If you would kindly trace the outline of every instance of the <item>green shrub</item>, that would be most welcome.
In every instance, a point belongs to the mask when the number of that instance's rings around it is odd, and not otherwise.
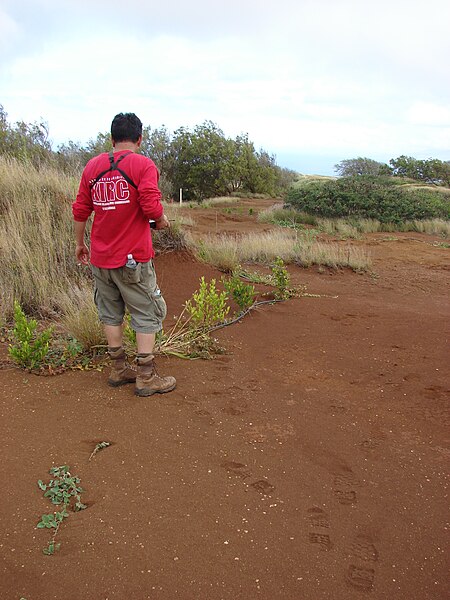
[[[289,291],[290,277],[283,260],[279,257],[277,257],[274,262],[271,268],[273,281],[277,289],[276,295],[278,299],[287,299],[290,295]]]
[[[49,348],[52,335],[52,329],[48,328],[40,333],[36,333],[37,325],[37,321],[33,319],[28,320],[19,303],[20,302],[14,301],[14,318],[13,341],[9,348],[9,353],[12,358],[19,366],[30,369],[36,369],[41,367],[44,363],[49,354]]]
[[[385,178],[366,176],[342,178],[337,180],[311,181],[306,185],[293,187],[289,190],[286,201],[288,205],[296,209],[318,217],[334,218],[343,217],[356,217],[370,219],[377,219],[383,223],[389,222],[398,223],[408,220],[417,220],[435,218],[450,219],[450,194],[438,193],[428,189],[409,189],[396,185],[391,178]]]
[[[227,279],[222,280],[226,291],[242,311],[250,307],[254,302],[256,294],[254,286],[251,285],[242,281],[237,271],[236,271]]]
[[[216,287],[216,282],[213,278],[208,285],[203,276],[200,281],[200,286],[199,290],[195,292],[190,300],[186,304],[186,308],[191,317],[192,322],[195,327],[208,328],[224,321],[230,307],[227,304],[227,296],[226,292],[220,292]]]

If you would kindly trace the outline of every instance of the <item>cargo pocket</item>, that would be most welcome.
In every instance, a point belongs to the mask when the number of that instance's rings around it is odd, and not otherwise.
[[[135,268],[130,268],[125,266],[121,268],[121,277],[123,282],[127,284],[135,284],[140,283],[141,279],[142,266],[139,262]]]
[[[151,297],[154,305],[155,316],[160,320],[163,321],[167,314],[167,306],[165,301],[158,287],[156,287],[155,291],[151,293]]]

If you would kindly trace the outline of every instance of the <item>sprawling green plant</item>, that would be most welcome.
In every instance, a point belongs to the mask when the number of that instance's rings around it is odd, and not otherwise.
[[[44,497],[49,498],[53,505],[62,505],[62,510],[47,514],[42,515],[40,520],[37,525],[37,528],[45,528],[54,530],[52,536],[47,546],[43,549],[43,553],[47,555],[51,555],[60,548],[60,543],[56,543],[56,537],[63,520],[69,516],[68,509],[71,505],[74,512],[86,509],[87,507],[81,500],[81,494],[84,490],[79,486],[80,480],[77,476],[72,476],[67,465],[52,468],[49,472],[52,477],[47,484],[40,480],[38,482],[38,486],[44,493]]]

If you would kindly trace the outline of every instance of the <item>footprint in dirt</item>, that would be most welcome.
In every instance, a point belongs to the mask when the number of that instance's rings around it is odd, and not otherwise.
[[[226,461],[221,463],[221,467],[228,473],[229,477],[234,475],[244,480],[252,476],[251,470],[243,463],[232,461]],[[248,484],[249,483],[244,484],[251,488],[263,495],[270,495],[275,490],[275,486],[265,479],[261,479]]]
[[[245,413],[248,407],[247,403],[242,400],[232,399],[220,410],[224,413],[233,416],[237,416]]]
[[[327,513],[319,507],[313,507],[307,510],[306,516],[309,526],[308,539],[310,544],[314,545],[319,551],[327,551],[332,548],[332,544],[329,533],[330,523]]]
[[[264,479],[253,482],[253,483],[250,484],[251,487],[260,493],[264,495],[268,495],[272,493],[276,487],[273,485],[268,481]]]
[[[353,587],[363,591],[372,591],[375,579],[375,569],[378,558],[378,552],[372,540],[369,536],[357,535],[353,541],[349,549],[349,554],[351,560],[346,572],[345,576],[347,583]]]
[[[359,481],[350,468],[346,467],[341,469],[335,474],[334,481],[334,487],[333,492],[335,497],[341,505],[354,505],[357,501],[357,496],[355,488],[359,485]]]
[[[195,416],[200,420],[204,421],[211,425],[215,425],[215,420],[212,414],[207,410],[203,408],[197,408],[194,412]]]
[[[226,461],[221,464],[221,467],[225,469],[229,475],[235,475],[243,479],[245,479],[251,476],[251,472],[245,464],[237,462],[231,461]]]

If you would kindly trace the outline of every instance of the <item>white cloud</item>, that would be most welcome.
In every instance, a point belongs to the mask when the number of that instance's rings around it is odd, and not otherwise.
[[[409,109],[406,114],[406,120],[413,125],[421,125],[442,127],[443,126],[450,127],[450,106],[445,106],[430,102],[415,102]]]
[[[95,3],[84,0],[21,0],[0,0],[4,8],[0,16],[2,38],[12,40],[0,68],[1,102],[13,120],[33,121],[42,117],[49,121],[51,137],[60,143],[69,139],[84,141],[109,128],[112,116],[122,110],[135,111],[147,125],[165,124],[171,129],[213,120],[231,137],[246,131],[255,144],[277,154],[294,153],[336,154],[342,158],[359,155],[378,157],[385,152],[388,158],[403,153],[423,153],[443,158],[450,153],[448,139],[450,80],[448,74],[450,4],[441,0],[429,0],[426,6],[416,0],[380,0],[375,4],[358,0],[281,0],[272,6],[253,0],[228,0],[155,3],[141,0],[99,0]]]
[[[9,47],[14,44],[18,36],[20,29],[18,24],[15,19],[8,14],[0,6],[0,50],[2,53]]]

